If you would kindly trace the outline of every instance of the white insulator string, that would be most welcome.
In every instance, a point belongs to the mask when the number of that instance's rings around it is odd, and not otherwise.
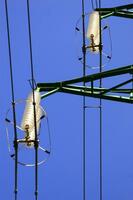
[[[34,124],[34,114],[33,99],[33,93],[32,93],[28,96],[27,101],[24,112],[21,124],[21,128],[26,131],[27,129],[29,133],[30,132],[33,130]],[[35,98],[36,108],[36,115],[40,114],[38,112],[38,110],[41,98],[41,96],[39,92],[38,91],[34,91]],[[36,117],[36,121],[38,121],[37,118],[39,117]]]

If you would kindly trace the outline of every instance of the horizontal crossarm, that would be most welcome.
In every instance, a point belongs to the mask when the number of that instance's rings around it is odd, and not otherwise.
[[[49,91],[53,89],[59,88],[65,86],[69,84],[73,84],[82,82],[84,81],[85,83],[89,82],[93,82],[93,81],[102,79],[104,78],[116,76],[124,74],[133,74],[133,65],[129,65],[129,66],[118,68],[111,70],[106,71],[101,73],[98,73],[90,75],[83,77],[78,78],[65,81],[58,82],[52,83],[38,83],[37,85],[37,89],[38,87],[40,91]]]
[[[133,82],[133,78],[128,79],[128,76],[126,76],[126,80],[118,84],[114,85],[114,81],[112,81],[112,87],[106,88],[102,88],[94,87],[94,82],[98,80],[110,77],[113,77],[128,74],[133,74],[133,65],[128,66],[114,69],[103,72],[90,75],[83,77],[78,78],[65,81],[58,82],[52,83],[38,83],[37,85],[37,89],[41,92],[45,92],[41,97],[42,99],[46,97],[55,93],[60,92],[90,97],[103,99],[115,101],[130,103],[133,103],[133,88],[126,88],[124,87],[128,84]],[[87,84],[88,82],[90,86],[84,86],[74,85],[77,83],[82,83],[84,80]],[[125,88],[120,88],[123,87]]]
[[[61,92],[72,94],[83,96],[96,98],[101,99],[114,101],[128,103],[132,104],[133,103],[133,99],[129,97],[120,96],[114,95],[103,95],[99,93],[94,91],[92,92],[93,91],[88,91],[85,89],[83,90],[79,89],[75,89],[71,88],[70,90],[69,86],[67,89],[67,87],[63,87],[62,89],[61,87]]]
[[[70,85],[66,87],[72,89],[77,89],[81,91],[85,91],[93,93],[94,92],[98,94],[98,93],[101,94],[105,94],[109,92],[112,94],[117,93],[123,94],[127,94],[130,95],[133,91],[133,89],[126,88],[128,89],[122,88],[116,88],[119,86],[117,85],[113,87],[108,89],[109,88],[104,88],[92,87],[94,88],[90,87],[85,86],[87,87],[82,86]],[[127,81],[129,82],[132,80]],[[124,81],[123,84],[124,86]],[[58,91],[60,91],[59,89]]]
[[[126,18],[133,19],[133,13],[132,8],[133,10],[133,4],[127,4],[129,5],[117,6],[119,7],[105,8],[97,8],[96,11],[99,11],[101,16],[101,18],[105,18],[111,16],[123,17]]]
[[[65,86],[67,87],[58,88],[57,87],[56,92],[66,93],[70,94],[83,96],[95,98],[101,98],[101,99],[114,101],[128,103],[132,104],[133,102],[133,98],[129,96],[128,97],[124,96],[115,95],[112,93],[117,93],[128,94],[128,95],[132,93],[132,90],[130,89],[113,89],[97,88],[86,87],[80,86]],[[43,95],[42,94],[42,99],[47,97],[52,94],[55,93],[55,90],[50,91],[52,92],[48,92]],[[111,93],[108,96],[106,93],[110,90]],[[106,92],[105,95],[103,92]]]
[[[124,5],[115,7],[107,8],[96,8],[97,11],[106,11],[104,12],[109,11],[118,11],[125,10],[129,10],[133,9],[133,4],[128,4]]]

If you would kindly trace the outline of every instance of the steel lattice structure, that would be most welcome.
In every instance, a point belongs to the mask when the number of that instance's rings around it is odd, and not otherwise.
[[[100,6],[94,10],[98,11],[100,15],[100,42],[99,46],[100,62],[100,71],[101,72],[89,75],[86,75],[85,71],[85,67],[86,53],[87,48],[85,44],[85,37],[84,16],[85,18],[84,9],[84,5],[83,6],[82,14],[83,24],[83,44],[82,48],[83,52],[83,76],[69,80],[51,83],[37,83],[37,88],[35,89],[40,92],[44,92],[41,97],[42,99],[47,97],[57,92],[62,93],[66,93],[75,95],[79,95],[85,97],[90,97],[94,98],[114,101],[132,104],[133,102],[133,89],[132,84],[128,85],[129,83],[133,83],[133,65],[126,66],[117,68],[103,72],[101,67],[102,59],[102,47],[101,24],[101,20],[108,17],[112,16],[133,19],[133,4],[128,4],[130,5],[126,5],[110,8],[101,8]],[[33,95],[34,118],[35,132],[35,139],[34,143],[35,153],[35,196],[36,200],[38,199],[38,140],[36,124],[36,112],[35,108],[36,106],[34,94],[35,87],[34,86],[34,75],[33,71],[31,35],[30,22],[29,1],[27,0],[27,8],[29,27],[29,42],[30,46],[31,66],[31,75]],[[14,116],[14,138],[15,160],[15,199],[17,200],[18,182],[17,178],[18,174],[17,168],[18,156],[18,148],[19,142],[17,138],[16,123],[15,109],[14,90],[12,93],[12,104]],[[9,50],[11,70],[11,74],[12,76],[12,63],[11,56],[10,41],[10,37],[8,19],[8,14],[7,3],[5,0],[7,19],[8,40],[9,46]],[[112,78],[112,86],[110,87],[103,87],[102,81],[109,79],[107,78]],[[125,75],[126,80],[120,81],[117,84],[113,84],[114,77],[119,77]],[[95,82],[98,81],[101,83],[97,88]],[[11,77],[12,81],[11,80],[12,89],[13,91],[13,78]],[[83,198],[85,200],[85,193]],[[127,77],[128,74],[131,77]],[[82,3],[84,4],[84,1]]]
[[[38,83],[36,88],[40,90],[40,92],[43,92],[50,91],[42,96],[42,98],[43,98],[56,92],[60,92],[67,93],[84,96],[98,98],[115,101],[129,103],[133,103],[132,94],[133,90],[132,88],[122,89],[121,87],[133,81],[133,78],[127,79],[127,81],[121,82],[120,83],[116,85],[112,85],[112,87],[108,88],[100,88],[93,86],[95,85],[95,81],[106,78],[124,75],[130,74],[131,76],[133,73],[133,65],[128,65],[130,66],[126,66],[118,68],[117,68],[99,73],[77,78],[70,80],[52,83]],[[102,8],[100,9],[98,8],[94,10],[99,11],[101,20],[108,17],[113,16],[126,18],[133,19],[133,13],[132,8],[133,10],[133,4],[128,4],[130,5],[126,5],[110,8]],[[91,87],[84,86],[72,85],[78,83],[83,83],[81,82],[90,83]],[[122,95],[118,95],[118,93],[120,94]]]
[[[42,96],[42,98],[43,98],[56,92],[70,93],[71,94],[80,95],[90,97],[99,98],[109,100],[122,102],[129,103],[133,103],[133,100],[131,95],[133,91],[133,88],[121,89],[121,87],[126,85],[127,84],[132,82],[133,81],[132,77],[131,79],[127,79],[127,81],[122,82],[116,85],[112,85],[112,87],[110,88],[102,88],[94,87],[95,83],[95,81],[102,79],[123,75],[130,74],[132,75],[133,73],[133,67],[132,65],[128,65],[130,66],[123,67],[94,74],[83,77],[78,78],[70,80],[60,82],[52,83],[38,83],[37,86],[41,93],[42,92],[50,91]],[[89,83],[92,85],[89,87],[85,86],[72,85],[78,83],[85,81],[85,83]],[[122,94],[118,96],[118,94],[116,96],[116,92],[117,93]]]

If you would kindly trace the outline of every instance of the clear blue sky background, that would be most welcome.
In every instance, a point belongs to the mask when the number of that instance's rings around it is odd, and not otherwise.
[[[68,94],[55,94],[42,101],[43,108],[45,108],[49,118],[52,137],[52,153],[48,163],[39,167],[39,200],[75,200],[82,200],[82,101],[82,97],[73,96]],[[30,1],[32,37],[33,47],[33,59],[35,70],[36,82],[50,82],[59,81],[81,76],[82,74],[82,65],[77,58],[75,31],[75,25],[81,14],[81,1],[74,0],[72,1],[50,0]],[[133,143],[132,116],[133,110],[131,105],[115,102],[103,101],[103,200],[133,200]],[[10,79],[9,72],[9,63],[5,14],[4,0],[0,0],[0,91],[0,169],[0,191],[1,199],[6,200],[10,200],[14,199],[13,191],[14,187],[14,163],[9,156],[7,147],[5,125],[4,120],[6,112],[10,105],[11,101]],[[25,99],[31,89],[27,80],[30,79],[30,64],[26,6],[26,0],[16,1],[18,0],[8,1],[9,13],[9,20],[11,32],[11,42],[15,90],[15,99]],[[87,125],[86,129],[87,137],[86,143],[87,147],[87,166],[86,178],[87,184],[87,199],[99,200],[99,111],[94,109],[88,109],[86,112],[86,119]],[[113,48],[113,56],[111,62],[103,69],[106,70],[127,65],[133,63],[132,46],[133,46],[132,33],[133,21],[125,19],[110,17],[107,21],[110,26]],[[19,195],[19,200],[25,199],[30,200],[34,199],[34,168],[25,168],[19,165]],[[121,0],[109,1],[102,0],[102,7],[109,7],[132,3],[132,0]],[[98,100],[87,98],[87,105],[98,105]],[[91,5],[89,0],[85,0],[86,8],[86,12],[91,12]],[[87,74],[96,73],[97,70],[87,69]],[[104,86],[117,82],[117,79],[111,80]],[[42,130],[41,134],[43,138],[46,133]],[[105,45],[109,42],[107,38]],[[10,134],[13,134],[12,129]]]

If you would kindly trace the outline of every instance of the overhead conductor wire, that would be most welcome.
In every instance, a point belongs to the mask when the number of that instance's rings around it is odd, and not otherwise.
[[[102,160],[103,154],[102,150],[103,152],[102,148],[103,148],[102,142],[103,138],[102,131],[102,117],[103,119],[102,110],[103,112],[102,107],[102,100],[100,97],[100,114],[99,112],[100,116],[99,115],[100,119],[100,145],[99,143],[100,151],[100,171],[99,169],[100,177],[100,200],[104,199],[103,198],[103,176],[102,178],[103,172],[103,165]],[[99,13],[99,18],[100,18],[99,22],[99,26],[100,40],[99,49],[100,47],[99,51],[100,50],[99,58],[99,62],[100,74],[102,71],[102,27],[101,20],[101,16]],[[102,79],[100,79],[99,87],[102,88]],[[99,0],[99,10],[101,7],[101,0]]]
[[[82,164],[83,164],[82,168],[83,167],[82,171],[83,181],[82,179],[83,183],[82,182],[83,186],[83,198],[82,196],[83,200],[87,199],[86,198],[86,99],[84,95],[83,98],[83,135],[82,142],[83,142],[82,146],[83,150],[82,148],[83,159]],[[85,77],[86,73],[86,50],[85,33],[85,5],[84,0],[82,0],[82,27],[83,31],[81,32],[83,32],[82,37],[83,35],[83,44],[82,48],[83,56],[83,77]],[[85,84],[85,79],[83,82],[84,89],[86,85]]]
[[[7,29],[8,45],[9,60],[10,64],[10,75],[11,85],[12,101],[12,108],[13,114],[14,130],[14,142],[15,158],[15,183],[14,190],[15,196],[15,200],[17,200],[18,186],[17,187],[18,183],[18,149],[17,136],[16,121],[16,117],[15,100],[14,88],[13,71],[12,59],[11,48],[10,35],[9,20],[8,9],[7,0],[5,0],[5,4],[6,20]]]
[[[30,12],[30,7],[29,0],[27,0],[27,10],[28,20],[28,24],[29,40],[29,46],[30,56],[30,60],[31,76],[32,91],[33,93],[33,102],[34,118],[35,134],[35,140],[34,144],[35,152],[35,199],[38,200],[38,144],[39,146],[38,141],[37,131],[36,116],[36,107],[35,96],[34,89],[35,91],[34,82],[34,72],[33,59],[32,46],[32,42],[31,27]]]

